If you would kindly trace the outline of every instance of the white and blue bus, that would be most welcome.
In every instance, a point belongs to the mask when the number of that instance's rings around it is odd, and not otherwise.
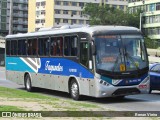
[[[19,84],[24,85],[27,91],[32,91],[34,87],[43,88],[60,91],[66,92],[70,93],[72,98],[76,100],[80,99],[83,95],[87,96],[98,97],[123,97],[127,95],[145,93],[149,93],[149,87],[150,79],[148,73],[149,66],[148,57],[143,37],[138,29],[133,27],[117,26],[92,26],[66,25],[64,26],[55,27],[48,29],[42,29],[37,32],[27,33],[23,34],[9,35],[6,38],[6,78]]]

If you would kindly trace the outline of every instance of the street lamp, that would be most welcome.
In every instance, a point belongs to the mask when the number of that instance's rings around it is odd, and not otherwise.
[[[139,28],[141,32],[142,26],[142,13],[140,13],[140,25]]]

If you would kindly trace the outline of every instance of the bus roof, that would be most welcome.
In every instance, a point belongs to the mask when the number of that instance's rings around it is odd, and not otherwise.
[[[86,26],[82,25],[84,26],[77,25],[79,26],[69,25],[64,25],[66,26],[57,27],[53,27],[49,29],[45,29],[45,28],[42,30],[36,31],[38,32],[22,33],[12,35],[8,35],[7,34],[6,39],[19,38],[30,37],[43,36],[50,35],[48,36],[52,35],[65,34],[72,33],[83,32],[88,33],[92,35],[95,32],[105,31],[109,32],[120,31],[135,31],[140,32],[139,29],[135,28],[136,27],[120,26]]]

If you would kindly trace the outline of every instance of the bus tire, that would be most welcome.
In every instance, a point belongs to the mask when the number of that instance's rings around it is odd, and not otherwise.
[[[80,100],[81,98],[80,94],[79,93],[79,86],[76,80],[74,79],[72,80],[71,81],[69,87],[69,91],[72,98],[72,99],[76,100]]]
[[[31,79],[29,74],[28,73],[25,77],[25,81],[24,79],[25,83],[25,88],[28,92],[32,92],[33,90],[32,84],[31,83]]]

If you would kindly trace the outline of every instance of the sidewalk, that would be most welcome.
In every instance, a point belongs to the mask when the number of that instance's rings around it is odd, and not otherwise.
[[[0,66],[0,71],[5,71],[5,67]]]

